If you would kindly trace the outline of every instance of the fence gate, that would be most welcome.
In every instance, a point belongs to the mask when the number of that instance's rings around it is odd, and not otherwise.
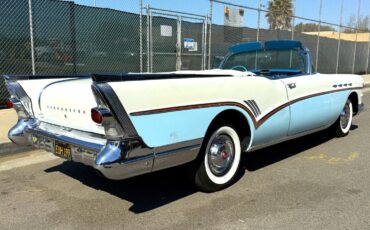
[[[206,16],[181,12],[152,8],[149,5],[145,7],[146,13],[146,30],[142,31],[144,35],[146,31],[146,53],[146,67],[147,72],[158,72],[180,70],[202,70],[206,68],[207,50],[207,35],[208,17]]]

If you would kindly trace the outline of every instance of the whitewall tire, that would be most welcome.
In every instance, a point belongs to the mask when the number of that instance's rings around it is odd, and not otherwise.
[[[237,174],[241,159],[241,144],[239,136],[235,129],[231,126],[226,125],[215,129],[208,138],[205,143],[206,145],[201,154],[201,164],[196,173],[195,180],[196,186],[201,190],[207,192],[213,192],[226,187],[231,183]]]
[[[351,100],[348,99],[339,117],[334,126],[335,128],[335,133],[337,137],[343,137],[347,135],[348,135],[352,125],[353,113],[353,106]]]

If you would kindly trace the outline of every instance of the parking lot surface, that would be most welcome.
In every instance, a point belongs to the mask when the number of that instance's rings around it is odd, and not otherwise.
[[[36,151],[0,157],[0,229],[182,229],[370,229],[370,111],[366,110],[354,119],[352,130],[346,138],[334,138],[326,131],[318,133],[245,155],[242,172],[239,179],[233,186],[217,193],[209,194],[198,192],[188,183],[181,167],[121,181],[110,181],[100,177],[90,168],[77,163],[65,162],[44,151]],[[364,95],[364,103],[370,106],[370,92]]]

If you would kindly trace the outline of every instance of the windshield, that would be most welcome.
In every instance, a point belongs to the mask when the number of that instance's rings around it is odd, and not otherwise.
[[[250,52],[240,53],[234,54],[228,57],[223,64],[222,69],[233,69],[243,71],[249,71],[253,72],[257,74],[261,74],[261,72],[272,72],[284,74],[296,74],[305,72],[305,58],[301,52],[297,49],[281,49],[277,50],[262,50]]]

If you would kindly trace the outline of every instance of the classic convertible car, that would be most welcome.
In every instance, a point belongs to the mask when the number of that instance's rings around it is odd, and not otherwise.
[[[192,172],[192,178],[199,189],[210,192],[224,188],[232,183],[238,170],[242,152],[248,152],[321,130],[331,128],[336,136],[343,137],[350,131],[353,115],[358,114],[363,107],[362,96],[363,81],[360,76],[335,74],[329,75],[316,73],[312,67],[309,51],[298,41],[271,41],[238,44],[230,48],[229,52],[220,65],[219,69],[204,71],[184,71],[164,73],[148,73],[142,74],[132,73],[115,75],[103,74],[94,74],[87,76],[5,76],[7,87],[11,95],[8,105],[16,110],[19,118],[18,122],[9,132],[9,137],[15,144],[30,145],[49,151],[60,157],[91,166],[107,178],[117,180],[155,171],[187,163]]]

